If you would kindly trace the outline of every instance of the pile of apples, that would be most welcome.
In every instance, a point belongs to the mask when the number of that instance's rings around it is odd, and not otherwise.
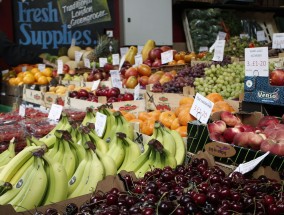
[[[264,152],[268,151],[272,153],[277,155],[284,156],[284,114],[281,119],[274,116],[263,116],[259,121],[256,126],[247,125],[242,123],[241,119],[237,116],[227,111],[223,111],[220,115],[220,119],[208,124],[208,129],[211,141],[212,140],[233,144],[242,147],[250,148],[256,150],[260,150]]]
[[[90,101],[94,102],[98,102],[98,97],[103,96],[105,96],[107,99],[107,103],[119,102],[124,101],[130,101],[134,100],[134,96],[133,94],[128,92],[122,93],[121,92],[119,88],[115,87],[110,88],[108,87],[98,87],[97,90],[93,91],[89,91],[85,89],[81,89],[77,91],[75,91],[75,90],[69,93],[69,95],[72,99],[73,98]]]

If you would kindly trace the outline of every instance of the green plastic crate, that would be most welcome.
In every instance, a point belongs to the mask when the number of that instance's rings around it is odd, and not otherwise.
[[[1,113],[5,112],[3,113],[11,112],[12,111],[12,107],[11,106],[1,105],[0,103],[0,113]]]

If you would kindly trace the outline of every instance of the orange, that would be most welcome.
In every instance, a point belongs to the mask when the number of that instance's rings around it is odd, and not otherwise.
[[[16,80],[15,82],[16,78],[11,78],[9,79],[9,83],[11,86],[15,86],[16,84]]]
[[[44,76],[48,77],[52,77],[52,69],[48,67],[45,68],[45,69],[41,71]]]
[[[180,125],[185,126],[187,126],[188,122],[190,122],[196,119],[195,117],[191,115],[187,109],[186,108],[181,111],[180,112],[178,116],[179,121]]]
[[[184,98],[180,99],[179,104],[180,106],[186,104],[191,104],[192,105],[194,101],[194,98],[192,97],[182,97]]]
[[[214,103],[218,102],[219,101],[223,101],[224,100],[221,94],[217,93],[211,93],[209,94],[205,97]]]
[[[17,74],[17,77],[22,77],[23,79],[24,75],[24,72],[21,72]]]
[[[15,80],[15,85],[19,85],[23,80],[23,78],[21,77],[16,77]]]
[[[35,67],[31,69],[30,72],[34,74],[38,73],[39,72],[41,71],[37,68]]]
[[[185,64],[185,61],[181,59],[182,60],[178,60],[177,63],[177,65],[181,65]]]
[[[46,77],[42,75],[42,76],[39,77],[37,81],[39,83],[37,84],[44,85],[49,83],[47,77]]]
[[[35,81],[35,79],[33,75],[30,75],[28,74],[24,76],[23,79],[23,83],[26,84],[33,84]]]
[[[175,118],[172,123],[170,129],[173,130],[177,129],[179,126],[180,128],[179,119],[177,118]]]
[[[179,134],[183,137],[187,137],[187,126],[182,126],[178,127],[177,129],[175,129],[178,133],[179,131]]]
[[[40,72],[38,72],[34,74],[34,77],[37,82],[39,78],[40,77],[44,75]]]

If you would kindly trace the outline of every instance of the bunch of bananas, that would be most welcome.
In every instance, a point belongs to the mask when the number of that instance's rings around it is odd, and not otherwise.
[[[169,129],[157,122],[149,142],[144,147],[144,152],[141,152],[140,146],[134,142],[134,133],[132,125],[124,118],[120,112],[111,110],[105,107],[102,107],[97,111],[106,115],[106,125],[102,136],[98,136],[95,129],[96,117],[97,112],[92,109],[87,109],[87,113],[82,123],[69,122],[67,115],[63,114],[61,119],[54,129],[45,137],[38,139],[32,136],[27,138],[27,147],[16,155],[13,155],[13,144],[11,143],[11,152],[7,151],[7,159],[5,163],[1,164],[3,166],[0,175],[0,205],[10,204],[14,207],[16,211],[25,211],[43,205],[45,205],[90,193],[95,191],[98,182],[108,175],[114,175],[123,170],[130,171],[134,171],[138,177],[142,177],[150,168],[162,168],[166,166],[176,167],[176,165],[183,163],[185,158],[185,145],[179,133]]]
[[[183,163],[186,156],[186,148],[183,139],[177,131],[169,129],[156,121],[153,133],[148,143],[144,147],[144,152],[137,158],[132,162],[128,162],[124,169],[124,170],[129,171],[134,171],[137,177],[143,177],[146,172],[152,169],[157,168],[162,168],[166,166],[169,166],[173,168]]]

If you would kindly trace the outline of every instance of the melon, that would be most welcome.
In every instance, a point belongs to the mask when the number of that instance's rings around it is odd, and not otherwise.
[[[87,58],[90,53],[92,53],[92,50],[88,50],[90,51],[85,51],[82,57],[83,60]]]
[[[83,61],[79,61],[77,65],[78,68],[84,68],[84,66],[85,66]]]
[[[75,70],[77,68],[77,64],[79,63],[75,62],[77,61],[71,60],[65,63],[65,64],[69,66],[69,68]]]
[[[69,61],[72,60],[67,56],[60,56],[60,58],[59,56],[57,60],[62,60],[63,64],[64,64]]]
[[[77,51],[81,51],[82,49],[78,46],[70,46],[70,48],[68,50],[67,54],[70,59],[73,60],[75,59],[75,52]]]

